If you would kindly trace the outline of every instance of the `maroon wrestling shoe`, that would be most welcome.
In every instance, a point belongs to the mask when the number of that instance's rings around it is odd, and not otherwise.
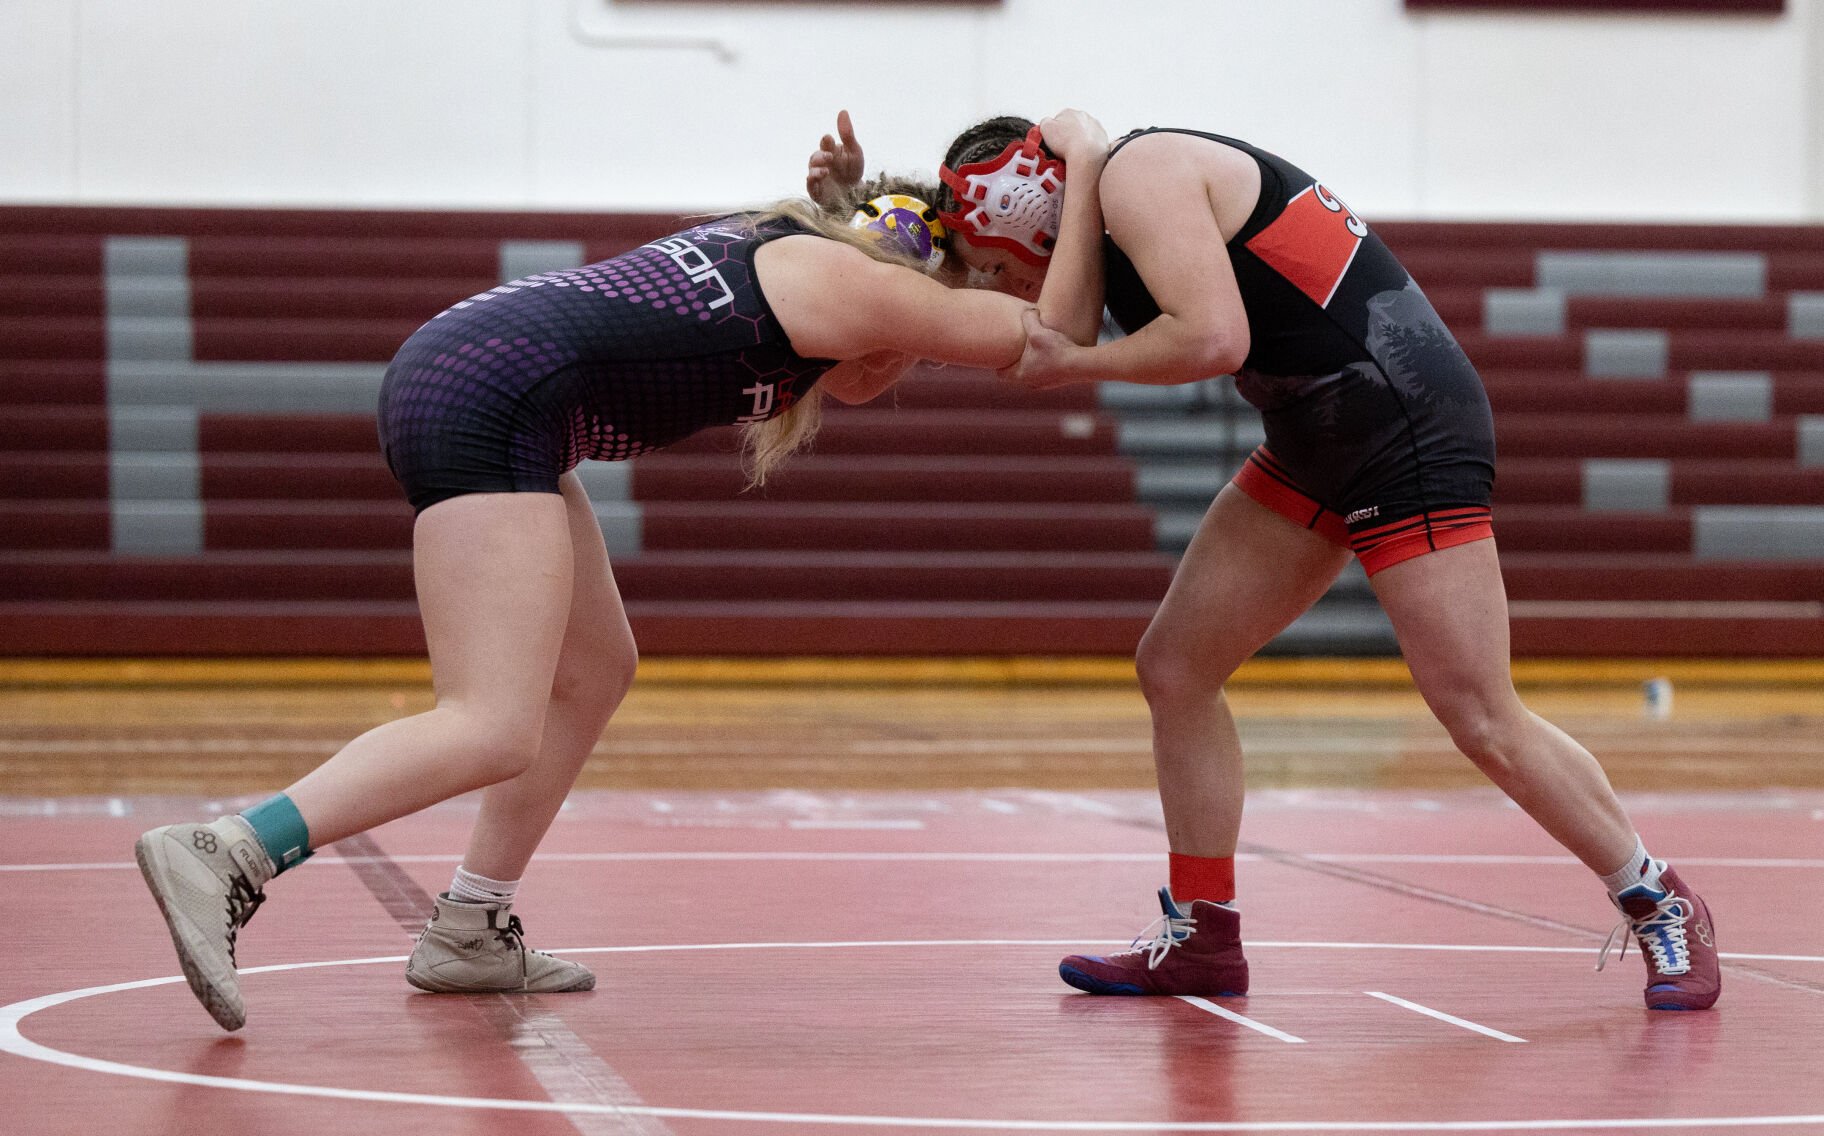
[[[1669,867],[1661,873],[1658,889],[1642,883],[1624,891],[1613,900],[1625,919],[1610,935],[1599,955],[1597,970],[1602,969],[1615,938],[1625,930],[1638,942],[1649,972],[1644,998],[1648,1009],[1678,1011],[1709,1009],[1720,995],[1720,967],[1715,942],[1714,925],[1705,903]],[[1622,954],[1628,940],[1622,939]]]
[[[1250,981],[1239,932],[1239,913],[1233,908],[1202,900],[1191,902],[1188,912],[1177,907],[1168,887],[1158,890],[1163,916],[1136,939],[1131,950],[1108,956],[1069,956],[1059,963],[1059,975],[1068,985],[1093,994],[1223,997],[1246,995]]]

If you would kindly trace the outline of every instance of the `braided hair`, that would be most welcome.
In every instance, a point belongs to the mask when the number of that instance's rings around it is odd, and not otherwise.
[[[997,116],[978,123],[965,130],[954,139],[945,156],[944,165],[955,171],[964,165],[992,159],[1012,144],[1022,141],[1035,124],[1031,120],[1017,116]],[[937,186],[937,199],[931,202],[942,212],[955,212],[959,206],[954,193],[947,185]]]

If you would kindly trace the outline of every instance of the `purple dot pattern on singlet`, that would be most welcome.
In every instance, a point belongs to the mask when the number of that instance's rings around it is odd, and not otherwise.
[[[700,226],[597,264],[525,277],[458,303],[419,328],[395,357],[382,390],[380,425],[385,455],[415,501],[474,491],[554,489],[557,477],[583,459],[624,460],[662,447],[707,427],[767,419],[789,407],[833,362],[796,355],[765,302],[752,268],[752,251],[766,240],[799,230],[726,221]]]

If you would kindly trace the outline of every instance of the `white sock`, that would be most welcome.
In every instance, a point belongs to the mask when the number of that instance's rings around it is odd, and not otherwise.
[[[1633,887],[1643,884],[1656,890],[1661,890],[1660,877],[1667,867],[1665,862],[1652,858],[1647,852],[1641,839],[1637,834],[1635,848],[1629,859],[1616,871],[1601,878],[1613,898]]]
[[[511,904],[521,881],[500,881],[471,873],[459,865],[449,889],[450,898],[459,902],[473,904]]]

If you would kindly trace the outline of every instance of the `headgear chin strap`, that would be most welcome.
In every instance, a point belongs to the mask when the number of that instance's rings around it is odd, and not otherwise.
[[[936,272],[943,263],[949,240],[945,225],[934,208],[922,200],[911,195],[894,193],[879,196],[861,204],[851,217],[850,226],[869,232],[877,241],[885,241],[922,266],[927,274]]]
[[[1040,128],[1034,125],[1023,140],[1011,144],[993,159],[967,164],[954,171],[943,165],[939,176],[958,198],[959,210],[939,214],[949,228],[966,236],[971,243],[1004,250],[1031,265],[1045,267],[1057,241],[1065,176],[1065,164],[1042,153]]]

